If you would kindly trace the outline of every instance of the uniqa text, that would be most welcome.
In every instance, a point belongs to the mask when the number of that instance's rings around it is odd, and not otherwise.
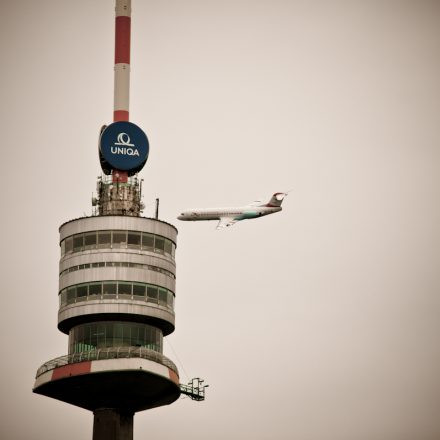
[[[124,147],[118,147],[115,146],[111,147],[111,153],[114,154],[122,155],[135,156],[139,156],[139,153],[137,149],[136,148]]]

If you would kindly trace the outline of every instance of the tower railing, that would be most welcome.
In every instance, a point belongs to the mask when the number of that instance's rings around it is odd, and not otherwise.
[[[109,185],[117,185],[117,184],[121,185],[121,183],[115,183],[113,180],[112,175],[108,175],[102,174],[102,175],[98,177],[98,181],[100,181],[104,184]],[[137,174],[134,175],[127,178],[127,182],[124,183],[130,185],[134,186],[139,184],[140,183],[140,179],[139,179]]]
[[[194,378],[187,384],[180,384],[181,393],[189,397],[193,400],[197,401],[201,401],[205,400],[205,389],[210,385],[205,385],[203,380],[199,378]]]
[[[83,352],[75,353],[59,357],[49,361],[42,365],[37,371],[36,378],[46,372],[65,365],[87,361],[111,359],[130,358],[140,358],[150,360],[161,364],[169,368],[177,374],[178,372],[176,365],[169,359],[160,353],[144,347],[109,347]]]

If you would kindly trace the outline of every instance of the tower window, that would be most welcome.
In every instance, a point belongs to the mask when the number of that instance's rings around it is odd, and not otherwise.
[[[62,256],[72,252],[80,252],[85,250],[109,248],[122,249],[140,249],[150,251],[155,251],[161,253],[165,253],[174,257],[175,251],[175,244],[170,240],[158,235],[134,231],[113,231],[108,230],[104,231],[92,231],[71,236],[66,238],[60,243],[61,253]]]
[[[161,330],[150,325],[115,321],[105,321],[103,322],[82,324],[72,328],[69,333],[69,354],[111,347],[144,347],[162,353],[163,338],[163,334]]]
[[[165,288],[150,284],[123,282],[125,281],[108,281],[103,283],[97,282],[79,284],[63,289],[59,292],[59,302],[61,307],[79,302],[106,299],[132,299],[136,301],[145,301],[165,307],[172,310],[174,305],[174,296],[173,292]]]
[[[155,250],[157,250],[163,252],[164,250],[165,243],[165,239],[161,237],[156,236],[155,239]]]
[[[132,285],[128,283],[118,283],[118,298],[127,299],[131,299],[131,295]]]
[[[115,283],[104,283],[103,286],[103,298],[108,298],[108,299],[112,298],[116,298],[117,284]]]
[[[138,232],[128,232],[128,237],[127,241],[128,245],[128,248],[139,249],[140,249],[141,245],[141,234]]]
[[[104,232],[98,232],[98,248],[109,248],[111,244],[111,233],[110,231],[106,231]]]
[[[73,236],[73,251],[76,252],[83,250],[84,242],[84,238],[83,234],[78,234]]]
[[[91,249],[96,248],[97,240],[97,233],[95,232],[91,232],[93,233],[88,233],[84,234],[84,245],[85,249]]]
[[[126,231],[113,231],[112,244],[113,247],[118,248],[126,248],[127,246],[127,235]]]
[[[154,245],[154,236],[150,234],[144,233],[142,233],[142,249],[153,249]]]

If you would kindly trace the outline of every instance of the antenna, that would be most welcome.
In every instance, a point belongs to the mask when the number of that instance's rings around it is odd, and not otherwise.
[[[131,26],[131,0],[116,0],[115,15],[115,43],[114,88],[114,103],[113,122],[124,121],[129,121],[129,102],[130,80],[130,48]],[[113,177],[113,181],[127,182],[128,173],[124,171],[114,169],[112,173]]]

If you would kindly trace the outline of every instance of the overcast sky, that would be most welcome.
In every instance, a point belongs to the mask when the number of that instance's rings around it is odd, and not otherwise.
[[[160,218],[178,226],[176,313],[176,332],[165,340],[165,352],[179,367],[182,382],[199,375],[210,384],[205,403],[181,399],[172,405],[135,415],[135,439],[346,440],[438,440],[440,436],[440,173],[440,1],[132,0],[132,31],[131,120],[141,126],[150,138],[150,157],[143,171],[146,216],[154,215],[154,198],[161,197]],[[6,440],[91,439],[93,414],[31,392],[37,367],[49,360],[67,353],[67,336],[57,331],[59,224],[91,212],[91,198],[100,170],[97,155],[98,132],[102,125],[112,121],[113,100],[114,0],[1,1],[0,19],[1,73],[2,271],[2,296],[0,384],[0,437]],[[183,208],[240,205],[293,188],[279,213],[216,232],[214,222],[180,222],[175,218]]]

